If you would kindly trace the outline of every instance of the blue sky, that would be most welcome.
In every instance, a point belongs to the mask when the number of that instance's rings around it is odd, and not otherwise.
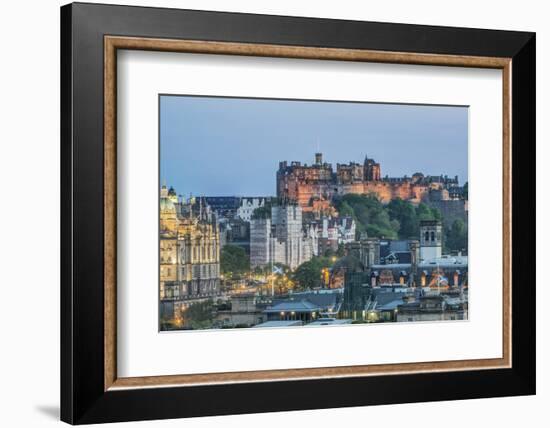
[[[160,179],[175,187],[178,194],[214,196],[258,196],[275,194],[275,176],[279,161],[286,160],[311,164],[318,149],[322,152],[325,161],[333,164],[353,161],[362,163],[366,154],[381,164],[382,175],[396,176],[411,175],[416,172],[432,175],[458,175],[461,183],[467,181],[468,137],[468,107],[435,106],[258,99],[176,96],[160,96]]]

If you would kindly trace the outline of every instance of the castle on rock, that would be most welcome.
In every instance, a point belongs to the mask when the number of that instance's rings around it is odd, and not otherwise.
[[[289,163],[285,161],[280,162],[276,177],[277,196],[283,200],[292,201],[298,204],[304,212],[320,212],[329,208],[334,197],[351,193],[358,194],[373,194],[384,203],[388,203],[392,200],[398,198],[409,201],[413,203],[461,200],[462,187],[459,186],[458,177],[438,176],[432,176],[416,173],[411,176],[395,177],[382,177],[380,164],[366,156],[363,163],[336,164],[336,169],[329,163],[324,162],[322,153],[316,153],[314,163],[310,165],[295,161]]]

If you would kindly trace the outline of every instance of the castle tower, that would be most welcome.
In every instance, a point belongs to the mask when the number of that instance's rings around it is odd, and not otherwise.
[[[439,221],[432,220],[428,221],[420,221],[420,259],[425,262],[436,258],[440,258],[442,254],[442,223]]]
[[[160,194],[160,198],[164,198],[168,197],[168,190],[166,185],[166,181],[164,180],[162,185],[161,187]]]
[[[369,159],[368,156],[365,156],[364,165],[363,164],[364,180],[367,181],[377,181],[381,179],[381,171],[380,164],[375,162],[374,159]]]
[[[315,154],[315,164],[318,165],[322,165],[322,153],[318,153],[320,152],[316,153]]]
[[[160,205],[160,209],[159,213],[160,217],[160,227],[161,233],[166,233],[175,234],[177,229],[177,210],[175,205],[168,195],[168,190],[164,184],[161,189]]]

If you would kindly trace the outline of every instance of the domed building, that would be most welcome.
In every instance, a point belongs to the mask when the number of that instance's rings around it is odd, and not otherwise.
[[[161,233],[176,233],[178,223],[176,206],[172,199],[166,194],[161,191],[160,204],[160,229]],[[163,190],[166,190],[165,186],[163,186]]]
[[[161,189],[160,198],[160,209],[159,213],[160,221],[160,238],[159,240],[160,250],[159,254],[160,258],[160,282],[161,300],[166,294],[173,294],[172,289],[178,280],[178,270],[177,263],[178,259],[177,242],[177,232],[178,222],[176,208],[172,200],[168,199],[168,191],[164,184]],[[169,288],[172,293],[168,293]]]
[[[167,198],[175,204],[176,203],[178,203],[178,198],[174,188],[172,187],[171,186],[168,190],[167,194]]]

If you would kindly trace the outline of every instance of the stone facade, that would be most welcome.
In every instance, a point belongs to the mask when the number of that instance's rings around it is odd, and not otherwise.
[[[322,161],[322,154],[316,154],[313,166],[294,161],[289,164],[287,161],[280,162],[276,177],[277,191],[277,196],[282,199],[297,202],[304,212],[313,212],[320,201],[330,201],[336,196],[352,193],[359,194],[375,194],[383,203],[388,203],[393,199],[400,198],[414,203],[429,202],[432,192],[438,192],[437,199],[450,198],[449,192],[441,192],[449,188],[456,188],[458,184],[458,177],[436,176],[425,176],[418,172],[409,177],[405,176],[397,178],[382,177],[380,164],[366,156],[363,164],[351,162],[347,164],[337,164],[335,172],[332,165]]]
[[[356,224],[354,219],[350,216],[336,217],[323,216],[317,221],[312,222],[309,224],[317,226],[318,238],[318,252],[320,255],[324,254],[328,250],[335,252],[338,250],[340,244],[345,244],[355,241],[356,235]]]
[[[318,233],[310,227],[304,228],[302,222],[302,211],[300,206],[291,204],[276,206],[271,206],[271,218],[262,218],[252,219],[250,230],[251,267],[263,266],[272,263],[280,263],[288,266],[293,269],[317,255],[318,245],[317,239]]]
[[[271,219],[269,218],[251,219],[250,236],[250,263],[252,268],[265,265],[271,262],[271,248],[272,244],[271,235]]]
[[[432,199],[428,202],[430,206],[439,210],[445,219],[447,224],[451,225],[455,220],[461,220],[467,224],[468,220],[468,201],[463,199],[435,200]]]
[[[396,322],[439,321],[468,320],[468,302],[463,293],[459,294],[442,294],[435,292],[428,292],[421,296],[410,299],[397,307]]]
[[[178,307],[178,302],[194,299],[203,299],[219,295],[220,281],[220,238],[218,226],[214,215],[203,204],[202,200],[186,203],[173,201],[164,185],[161,190],[160,203],[160,294],[161,302],[171,301],[176,311]]]
[[[422,221],[420,224],[420,260],[427,262],[436,259],[441,258],[442,254],[442,239],[443,233],[441,221]]]

